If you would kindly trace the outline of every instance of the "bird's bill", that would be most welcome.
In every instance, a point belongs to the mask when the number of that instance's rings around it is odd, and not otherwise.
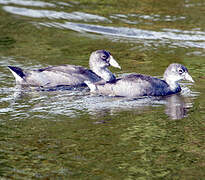
[[[188,72],[187,72],[184,77],[184,80],[190,81],[194,83],[194,81],[192,77],[190,76]]]
[[[110,57],[109,64],[114,67],[121,69],[120,65],[119,65],[115,59],[111,56]]]

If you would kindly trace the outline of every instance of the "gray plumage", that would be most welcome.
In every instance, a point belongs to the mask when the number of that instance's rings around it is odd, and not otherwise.
[[[113,96],[124,96],[128,97],[147,96],[163,96],[172,94],[177,93],[181,91],[181,88],[177,81],[183,80],[187,80],[193,82],[194,82],[192,78],[188,73],[188,72],[187,68],[180,64],[175,63],[170,65],[169,66],[166,70],[162,79],[140,74],[133,74],[127,75],[121,78],[117,78],[115,82],[106,83],[102,84],[94,84],[90,82],[86,82],[92,92],[96,92],[101,94]]]
[[[103,50],[97,50],[91,54],[89,61],[90,69],[85,68],[81,66],[70,65],[66,65],[54,66],[44,68],[35,70],[22,70],[21,68],[10,66],[8,66],[14,76],[16,80],[16,84],[20,84],[21,85],[47,88],[59,86],[82,86],[87,85],[83,82],[87,80],[91,82],[96,82],[100,81],[105,82],[110,82],[114,80],[115,80],[115,76],[112,72],[107,69],[111,65],[115,67],[120,68],[119,64],[115,61],[110,52]]]

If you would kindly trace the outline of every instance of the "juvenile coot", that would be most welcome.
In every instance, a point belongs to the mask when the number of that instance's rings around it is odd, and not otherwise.
[[[94,52],[93,51],[91,55],[90,56],[89,62],[90,70],[81,66],[69,65],[52,66],[40,69],[34,70],[29,70],[27,71],[17,67],[9,66],[8,66],[14,76],[16,80],[16,84],[21,85],[39,87],[43,87],[48,88],[52,87],[68,85],[71,86],[82,86],[86,85],[83,81],[88,80],[91,82],[98,82],[96,81],[109,82],[115,80],[115,76],[112,72],[107,69],[110,65],[117,68],[121,68],[119,65],[108,51],[102,50],[98,50]]]
[[[159,79],[154,77],[140,74],[133,74],[127,75],[121,78],[116,79],[116,81],[114,82],[98,84],[100,83],[92,83],[89,81],[84,82],[88,85],[89,89],[90,87],[91,92],[95,92],[106,95],[115,96],[137,97],[138,96],[163,96],[172,94],[177,93],[181,91],[181,86],[177,83],[181,80],[187,80],[193,82],[195,82],[194,81],[191,76],[190,76],[186,67],[180,64],[174,63],[175,64],[170,64],[164,73],[163,78],[164,79]]]

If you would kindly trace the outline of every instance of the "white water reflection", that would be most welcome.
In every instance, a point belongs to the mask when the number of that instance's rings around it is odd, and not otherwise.
[[[205,32],[200,31],[200,29],[196,28],[197,29],[189,30],[190,31],[186,30],[172,29],[167,28],[163,28],[162,30],[168,32],[172,32],[178,34],[183,34],[198,35],[205,35]]]
[[[146,30],[133,28],[121,27],[104,26],[98,25],[84,24],[69,22],[62,23],[54,22],[52,23],[37,23],[40,25],[44,25],[42,26],[61,28],[70,29],[79,32],[84,32],[95,33],[104,35],[108,35],[117,38],[115,37],[120,37],[133,39],[150,40],[160,40],[162,44],[163,43],[170,43],[176,46],[185,47],[190,47],[205,48],[205,34],[204,32],[196,31],[196,34],[194,34],[194,31],[185,31],[185,32],[178,30],[174,29],[168,32],[168,29],[165,29],[166,32],[163,31],[159,32],[150,30]]]
[[[166,22],[167,21],[173,22],[175,21],[184,20],[187,18],[184,16],[176,16],[164,15],[164,16],[156,14],[147,15],[145,14],[127,14],[129,15],[121,14],[114,14],[110,16],[110,18],[115,19],[117,19],[121,21],[126,22],[129,24],[136,24],[140,22],[141,23],[143,23],[145,21],[151,22],[162,21]]]
[[[198,7],[196,6],[200,7],[198,6],[204,6],[205,5],[204,1],[199,2],[195,1],[194,3],[194,1],[190,2],[190,0],[185,0],[185,4],[186,2],[185,7],[188,8],[192,7],[191,8],[193,7]]]
[[[60,26],[65,28],[74,30],[79,31],[91,32],[96,33],[108,35],[114,35],[131,38],[146,39],[158,40],[163,39],[177,40],[188,41],[188,40],[195,41],[204,41],[205,39],[205,33],[204,35],[200,34],[201,35],[186,34],[182,34],[171,32],[160,32],[148,30],[138,29],[135,28],[119,27],[106,26],[96,25],[84,24],[68,22],[64,22],[66,23],[41,23],[39,24],[45,25],[52,26],[52,24]]]
[[[40,18],[57,19],[61,19],[74,20],[91,21],[97,21],[95,22],[102,21],[110,21],[106,18],[101,16],[85,13],[81,12],[74,12],[70,13],[54,11],[50,10],[36,10],[32,9],[15,7],[11,6],[4,6],[3,9],[7,12],[18,15],[35,18]]]
[[[8,5],[9,4],[13,4],[26,6],[30,6],[43,7],[55,7],[55,5],[51,3],[39,1],[27,0],[0,0],[0,4]]]

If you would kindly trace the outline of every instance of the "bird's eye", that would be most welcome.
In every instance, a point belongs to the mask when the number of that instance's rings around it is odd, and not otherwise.
[[[183,73],[183,70],[181,69],[178,70],[180,75],[181,74]]]
[[[105,59],[104,60],[108,57],[105,55],[100,56],[103,58],[101,59]]]

